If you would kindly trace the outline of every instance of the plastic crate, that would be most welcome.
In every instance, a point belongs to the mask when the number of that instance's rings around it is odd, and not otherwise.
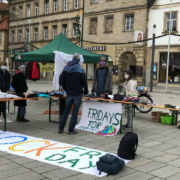
[[[167,115],[165,116],[161,116],[161,121],[163,124],[170,125],[172,124],[172,115]],[[174,125],[176,122],[176,116],[174,116],[173,123]]]

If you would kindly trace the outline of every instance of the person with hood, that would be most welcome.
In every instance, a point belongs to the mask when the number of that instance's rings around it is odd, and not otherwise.
[[[16,93],[16,94],[21,96],[23,93],[27,92],[28,88],[26,81],[25,72],[25,65],[20,65],[18,68],[18,70],[14,76],[13,75],[12,86],[13,87]],[[26,100],[16,100],[14,103],[15,106],[18,106],[17,118],[16,120],[20,122],[29,122],[29,120],[25,119],[26,112],[26,108],[27,104],[26,105]]]
[[[76,53],[73,56],[73,57],[72,61],[68,62],[67,67],[66,65],[64,69],[60,76],[59,81],[60,87],[61,85],[66,92],[66,100],[65,109],[63,114],[62,119],[59,126],[59,133],[63,133],[69,113],[71,109],[71,108],[73,104],[73,110],[71,120],[69,126],[69,134],[76,134],[79,132],[74,129],[76,124],[77,124],[77,119],[79,108],[80,107],[83,93],[85,94],[84,95],[88,94],[88,90],[87,81],[85,76],[85,72],[83,68],[79,65],[80,59],[80,55]],[[84,88],[84,92],[83,91]]]
[[[2,61],[0,65],[0,90],[1,92],[5,92],[5,93],[9,90],[10,84],[10,74],[7,69],[7,63],[6,61]],[[4,102],[0,102],[0,116],[2,112],[3,116],[4,118],[5,116],[5,111],[4,107],[5,109],[5,104]],[[1,119],[0,119],[1,122],[3,120]],[[11,121],[9,120],[7,119],[7,121]]]
[[[107,94],[112,94],[113,81],[112,80],[112,72],[110,68],[108,67],[107,62],[105,57],[101,57],[99,63],[99,67],[95,70],[93,82],[92,89],[92,93],[93,95],[95,91],[96,93],[99,97],[101,93],[106,93],[106,97],[109,95]]]
[[[134,80],[132,76],[133,74],[131,70],[126,70],[125,72],[125,76],[124,76],[126,80],[124,85],[124,89],[125,95],[129,95],[136,96],[138,95],[137,86],[137,81],[135,79]],[[132,124],[132,107],[133,105],[131,104],[126,105],[127,107],[127,124],[122,127],[124,128],[131,128]]]

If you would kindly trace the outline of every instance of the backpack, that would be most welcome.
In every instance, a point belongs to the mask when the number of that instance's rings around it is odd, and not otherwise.
[[[125,95],[115,94],[114,96],[114,100],[122,101],[124,99]]]
[[[118,173],[125,165],[125,164],[124,160],[120,159],[117,157],[113,155],[109,154],[105,154],[104,156],[100,157],[98,162],[96,162],[97,168],[100,172],[99,174],[101,174],[101,172],[109,173],[107,174],[109,175],[113,175]]]
[[[138,138],[137,134],[136,134],[132,132],[127,132],[129,133],[126,133],[122,139],[121,139],[118,151],[118,156],[124,159],[131,160],[135,158],[136,154],[135,152],[136,152],[138,145]]]

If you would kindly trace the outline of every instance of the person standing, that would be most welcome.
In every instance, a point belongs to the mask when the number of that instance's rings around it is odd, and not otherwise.
[[[137,86],[137,80],[132,77],[133,74],[131,70],[126,70],[125,75],[126,76],[124,76],[126,80],[124,85],[124,89],[125,95],[128,95],[129,94],[133,96],[137,96],[138,95]],[[126,129],[131,128],[132,124],[132,107],[133,105],[131,104],[126,105],[127,107],[127,124],[122,126],[124,127],[122,128]]]
[[[93,82],[92,89],[92,93],[96,92],[96,93],[99,97],[101,93],[106,93],[106,97],[109,95],[107,94],[112,94],[113,83],[112,78],[112,72],[110,68],[108,67],[107,62],[105,57],[101,57],[99,63],[99,67],[95,70]]]
[[[18,70],[14,76],[13,75],[12,86],[13,87],[16,93],[16,94],[21,96],[24,92],[27,92],[28,88],[26,81],[25,72],[25,65],[20,65],[18,68]],[[27,104],[26,105],[26,100],[16,100],[14,103],[15,106],[18,106],[17,118],[16,120],[20,122],[29,122],[29,120],[25,119],[26,112],[26,108]]]
[[[7,69],[7,63],[6,61],[2,61],[0,65],[0,90],[1,92],[5,92],[5,93],[9,90],[10,84],[10,74]],[[5,107],[6,109],[5,104],[4,102],[0,102],[0,116],[2,112],[3,116],[4,118],[5,116]],[[1,122],[3,120],[1,119],[0,119]],[[8,118],[7,121],[10,121]]]
[[[79,109],[81,104],[83,92],[83,88],[84,89],[84,93],[85,95],[88,94],[87,80],[86,81],[85,73],[84,69],[79,65],[80,59],[80,55],[76,53],[73,56],[73,57],[72,61],[68,62],[67,67],[66,65],[64,69],[60,76],[59,81],[60,87],[61,85],[66,92],[66,100],[65,109],[63,114],[62,119],[59,126],[59,133],[62,133],[66,124],[67,119],[72,106],[73,104],[73,110],[71,120],[69,126],[69,134],[76,134],[79,132],[74,129],[76,124],[77,124],[77,118]]]

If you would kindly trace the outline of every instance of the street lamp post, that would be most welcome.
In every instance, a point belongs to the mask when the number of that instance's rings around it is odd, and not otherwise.
[[[30,49],[30,28],[31,20],[29,18],[29,40],[28,38],[29,44],[29,51]]]
[[[167,67],[166,76],[166,91],[168,91],[168,80],[169,68],[169,64],[170,50],[171,35],[171,29],[172,31],[171,27],[172,29],[172,0],[171,1],[170,16],[169,30],[169,34],[168,47],[168,51],[167,64],[166,69]]]
[[[153,25],[153,37],[152,50],[152,54],[151,69],[151,73],[150,88],[150,92],[153,92],[153,75],[154,63],[154,59],[155,45],[155,37],[156,29],[156,25]]]

